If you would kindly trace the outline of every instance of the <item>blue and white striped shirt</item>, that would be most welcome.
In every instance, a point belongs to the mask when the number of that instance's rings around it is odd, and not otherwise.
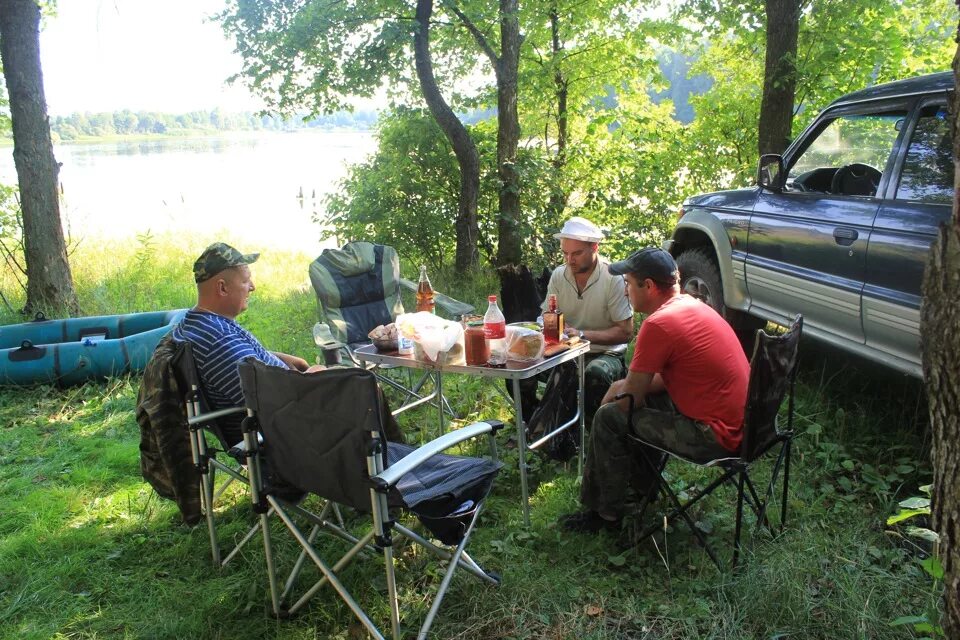
[[[232,320],[214,313],[191,309],[173,330],[173,339],[190,342],[200,378],[210,402],[214,405],[211,409],[217,409],[243,405],[243,397],[238,369],[240,362],[250,357],[272,366],[286,367],[285,363],[264,348],[251,333]]]

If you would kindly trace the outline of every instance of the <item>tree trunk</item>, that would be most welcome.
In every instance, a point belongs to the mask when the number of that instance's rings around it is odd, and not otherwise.
[[[766,51],[763,92],[758,129],[758,149],[760,154],[771,153],[782,153],[790,142],[796,84],[796,61],[800,14],[800,0],[765,0],[767,24]]]
[[[934,472],[934,487],[931,500],[933,526],[940,536],[941,561],[945,570],[946,638],[960,638],[960,370],[956,367],[960,359],[960,307],[956,304],[960,291],[960,237],[955,223],[952,228],[944,227],[933,248],[925,277],[921,326],[924,373],[926,379],[932,436],[932,464]]]
[[[956,367],[960,359],[960,306],[956,302],[960,294],[960,165],[960,101],[954,92],[952,105],[955,188],[952,223],[941,227],[938,239],[933,245],[924,278],[921,323],[923,366],[927,388],[932,436],[932,463],[934,474],[934,486],[931,498],[932,524],[940,537],[939,547],[945,574],[944,602],[945,606],[944,627],[946,638],[960,638],[960,370]],[[954,80],[960,84],[960,47],[953,61]]]
[[[521,40],[519,31],[518,0],[500,0],[501,53],[499,57],[497,74],[498,96],[498,128],[497,149],[498,171],[500,180],[497,265],[520,264],[522,260],[522,242],[520,228],[521,215],[519,174],[516,168],[516,158],[520,132],[518,112],[518,71]]]
[[[559,36],[559,16],[555,3],[550,12],[555,93],[557,113],[556,117],[557,131],[556,152],[552,160],[555,182],[548,204],[548,209],[559,219],[565,209],[567,196],[560,186],[562,173],[566,163],[566,151],[568,131],[568,81],[560,67],[558,58],[563,48]]]
[[[27,277],[27,298],[25,310],[29,313],[40,310],[77,313],[77,302],[68,261],[60,216],[57,188],[59,168],[54,157],[43,86],[39,47],[39,31],[40,9],[33,0],[0,0],[0,56],[9,97],[14,143],[14,157],[20,192]]]
[[[480,174],[478,151],[467,130],[444,99],[436,82],[430,52],[430,21],[433,10],[433,0],[418,0],[416,11],[417,30],[414,39],[415,66],[422,93],[430,111],[452,146],[460,168],[460,188],[457,218],[455,223],[456,235],[456,246],[455,269],[457,274],[463,274],[476,269],[479,263],[478,243],[479,233],[477,214]]]

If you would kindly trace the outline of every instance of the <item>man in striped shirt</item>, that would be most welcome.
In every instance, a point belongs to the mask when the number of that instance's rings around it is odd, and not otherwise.
[[[255,289],[249,266],[258,259],[259,253],[244,254],[224,243],[214,243],[208,247],[195,262],[193,268],[198,294],[198,302],[173,330],[173,339],[191,343],[200,378],[213,409],[225,408],[244,405],[238,366],[246,358],[253,358],[269,365],[293,369],[306,373],[324,370],[322,365],[309,366],[303,358],[283,353],[267,351],[255,337],[235,321],[236,317],[247,308],[249,296]],[[223,420],[221,425],[230,445],[243,440],[239,424],[242,418],[239,414]],[[388,439],[402,441],[397,424],[383,401],[384,426]]]

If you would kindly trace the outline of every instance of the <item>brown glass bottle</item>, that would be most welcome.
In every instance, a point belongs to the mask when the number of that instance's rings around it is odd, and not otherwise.
[[[416,295],[416,309],[418,312],[423,311],[435,313],[435,306],[434,293],[426,271],[426,265],[420,266],[420,275]]]
[[[544,340],[546,344],[557,344],[563,339],[564,331],[564,317],[562,312],[558,310],[556,295],[552,293],[549,298],[548,310],[543,313],[543,330]]]

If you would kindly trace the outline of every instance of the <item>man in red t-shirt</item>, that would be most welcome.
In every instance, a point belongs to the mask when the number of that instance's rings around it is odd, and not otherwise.
[[[640,327],[627,377],[612,384],[592,422],[580,500],[587,510],[561,519],[562,526],[572,531],[589,532],[619,528],[629,485],[641,496],[655,490],[659,477],[644,465],[628,433],[628,399],[614,400],[618,394],[629,394],[634,398],[633,433],[644,441],[691,459],[704,461],[737,454],[740,445],[750,367],[734,331],[710,306],[680,292],[677,265],[669,253],[657,248],[646,248],[609,267],[611,273],[625,275],[625,293],[635,311],[648,315]],[[659,459],[658,450],[650,447],[647,452],[651,460]]]

